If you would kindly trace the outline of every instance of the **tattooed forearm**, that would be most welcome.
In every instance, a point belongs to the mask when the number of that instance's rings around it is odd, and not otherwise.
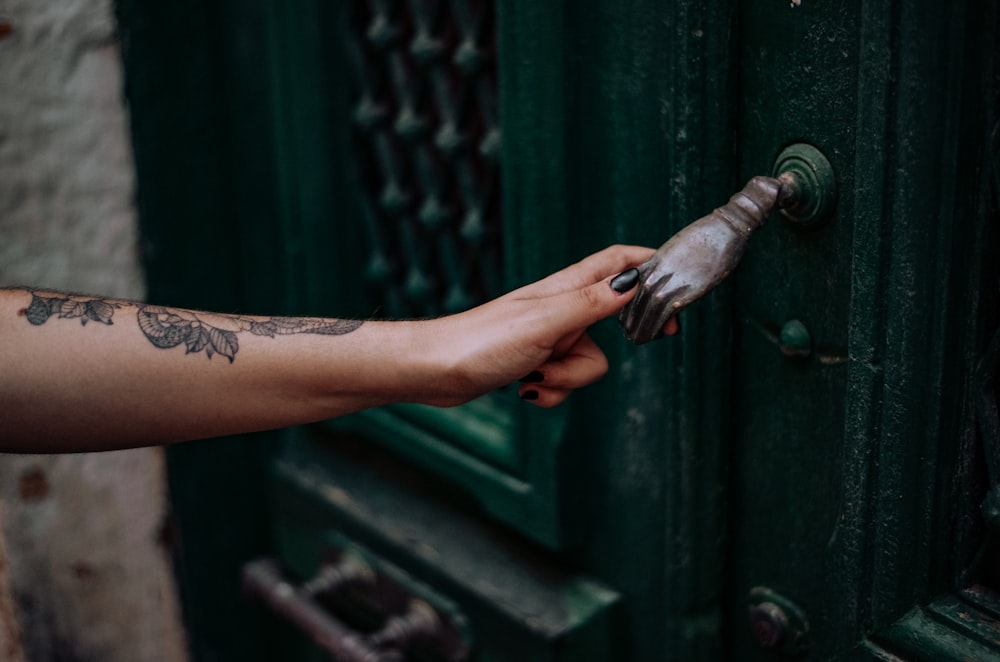
[[[200,313],[139,304],[137,316],[139,327],[154,346],[167,349],[183,344],[187,353],[205,352],[209,359],[215,354],[223,355],[232,363],[239,348],[238,333],[248,332],[254,335],[271,337],[304,333],[327,335],[342,335],[357,329],[363,322],[356,320],[318,319],[286,317],[254,318],[238,316],[210,314],[216,324],[209,324]]]
[[[115,311],[127,307],[135,307],[138,326],[147,339],[157,348],[168,349],[183,345],[187,354],[204,352],[209,359],[218,354],[233,362],[239,349],[238,334],[247,332],[253,335],[271,337],[297,334],[344,335],[362,326],[363,321],[319,318],[275,317],[261,318],[190,311],[74,294],[48,293],[27,290],[32,298],[27,308],[18,311],[34,326],[42,325],[54,316],[58,319],[79,319],[84,326],[89,320],[112,325]]]
[[[45,323],[53,314],[60,318],[79,318],[83,326],[90,320],[101,322],[108,325],[112,324],[112,318],[114,310],[121,307],[121,303],[116,301],[70,294],[58,295],[41,295],[34,291],[29,291],[33,299],[27,308],[19,311],[30,323],[37,326]]]

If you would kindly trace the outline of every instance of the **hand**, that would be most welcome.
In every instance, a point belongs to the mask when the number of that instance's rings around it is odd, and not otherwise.
[[[621,323],[628,338],[638,345],[677,332],[676,315],[688,305],[716,287],[739,263],[752,232],[763,223],[777,202],[782,185],[778,180],[766,177],[755,177],[739,192],[732,196],[727,204],[687,226],[668,240],[640,268],[640,285],[634,298],[621,313]]]
[[[617,292],[609,286],[613,277],[649,258],[653,251],[644,247],[618,245],[608,248],[548,277],[463,313],[430,322],[428,332],[434,334],[442,359],[450,366],[442,383],[444,392],[427,399],[430,404],[449,405],[458,404],[520,379],[526,379],[519,389],[521,397],[539,406],[552,407],[564,401],[572,390],[595,382],[606,373],[608,365],[603,353],[586,332],[587,326],[616,313],[634,296],[634,287],[625,292]]]

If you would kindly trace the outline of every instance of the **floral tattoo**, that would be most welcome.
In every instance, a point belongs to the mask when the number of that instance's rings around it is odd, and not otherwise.
[[[125,306],[136,306],[138,327],[156,348],[169,349],[183,345],[186,354],[204,352],[209,359],[217,353],[232,363],[239,348],[238,333],[247,332],[253,335],[270,337],[299,334],[340,335],[352,332],[363,324],[361,320],[285,317],[254,318],[245,316],[205,313],[70,294],[40,293],[28,290],[32,297],[30,304],[19,312],[32,325],[42,325],[54,316],[59,319],[79,319],[83,326],[92,321],[107,325],[112,325],[115,311]]]

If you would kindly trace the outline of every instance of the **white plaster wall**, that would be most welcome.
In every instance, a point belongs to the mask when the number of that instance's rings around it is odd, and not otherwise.
[[[31,285],[133,298],[143,295],[133,200],[134,178],[122,92],[120,59],[110,0],[0,0],[0,286]],[[163,453],[158,448],[113,453],[54,456],[0,456],[0,661],[177,662],[187,659],[169,560],[159,540],[167,508]]]

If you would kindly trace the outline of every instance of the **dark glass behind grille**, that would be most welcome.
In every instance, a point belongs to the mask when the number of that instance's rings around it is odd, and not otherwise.
[[[371,288],[376,317],[432,316],[459,311],[500,294],[502,251],[499,175],[500,131],[498,123],[495,13],[492,1],[366,0],[353,3],[349,43],[353,73],[355,143],[363,191],[364,243],[367,282]]]

